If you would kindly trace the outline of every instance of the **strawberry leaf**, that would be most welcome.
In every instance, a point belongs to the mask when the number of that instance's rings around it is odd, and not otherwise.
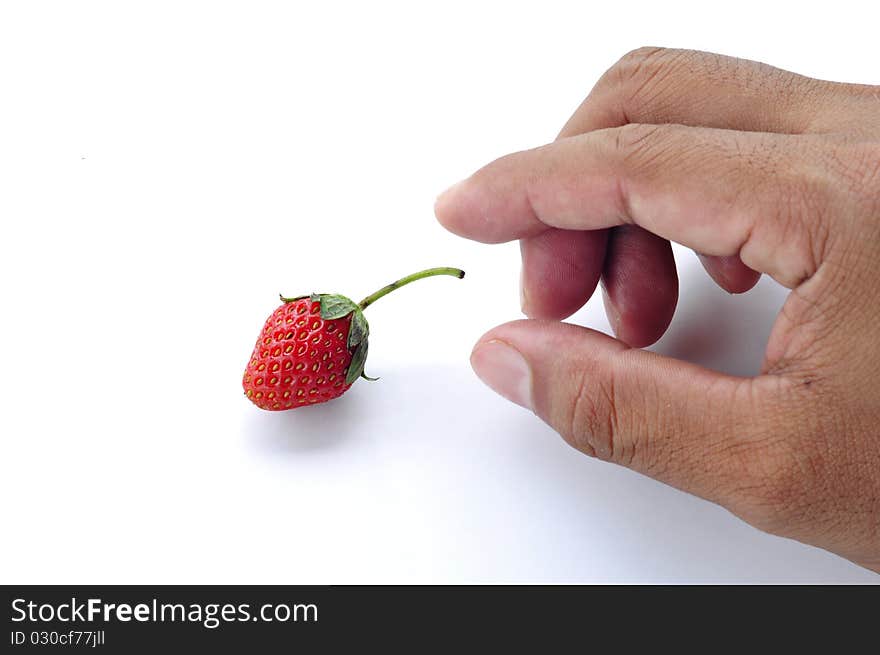
[[[358,307],[353,314],[347,345],[349,349],[355,347],[367,338],[369,334],[369,326],[361,310]]]
[[[341,318],[358,309],[358,306],[350,299],[340,295],[332,294],[320,296],[321,318],[328,320]]]
[[[363,374],[364,367],[368,351],[368,342],[365,338],[358,346],[353,356],[347,371],[345,381],[346,384],[352,384],[359,377]]]

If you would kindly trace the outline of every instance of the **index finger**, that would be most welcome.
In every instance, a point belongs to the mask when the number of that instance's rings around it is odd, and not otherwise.
[[[770,275],[786,286],[795,287],[819,265],[810,247],[811,234],[790,234],[791,214],[802,214],[798,226],[817,223],[808,214],[816,211],[816,192],[804,193],[805,185],[815,183],[814,163],[802,154],[794,136],[678,126],[631,125],[592,132],[498,159],[438,197],[435,209],[439,221],[450,231],[481,242],[496,243],[533,236],[551,228],[590,230],[633,224],[707,255],[725,256],[738,255],[748,267]]]

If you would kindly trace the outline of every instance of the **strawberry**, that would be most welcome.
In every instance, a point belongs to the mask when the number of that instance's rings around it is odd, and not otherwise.
[[[291,298],[281,297],[282,303],[266,320],[244,373],[243,384],[245,395],[260,408],[268,410],[285,410],[324,402],[342,396],[359,377],[372,380],[363,372],[368,350],[369,326],[363,314],[365,308],[383,296],[416,280],[436,275],[451,275],[462,279],[465,272],[454,268],[433,268],[413,274],[386,286],[357,303],[339,294],[314,294]]]

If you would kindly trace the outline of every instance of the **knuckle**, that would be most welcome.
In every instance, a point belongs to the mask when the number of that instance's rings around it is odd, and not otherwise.
[[[675,134],[678,130],[677,126],[665,124],[658,124],[631,123],[612,129],[613,135],[613,147],[617,155],[631,173],[659,166],[663,166],[675,158],[680,151],[680,147],[675,144]]]
[[[781,192],[777,196],[775,219],[778,227],[778,237],[781,249],[787,244],[793,245],[798,256],[794,257],[790,284],[796,286],[813,275],[825,258],[829,240],[829,230],[828,217],[831,212],[829,206],[830,197],[824,184],[810,175],[803,175],[780,186]]]
[[[680,138],[681,125],[631,123],[607,131],[612,151],[612,158],[617,162],[618,170],[619,196],[618,203],[623,221],[633,218],[626,186],[631,181],[653,179],[671,166],[677,166],[681,170],[692,153],[689,144]]]
[[[869,129],[858,129],[859,125],[849,125],[855,133],[867,133],[872,131],[876,132],[876,122],[872,120],[880,107],[880,85],[861,84],[841,82],[824,82],[830,94],[846,103],[847,108],[854,111],[853,117],[857,119],[868,117],[868,124],[860,127]]]
[[[758,189],[743,186],[739,197],[751,197],[751,208],[754,219],[749,238],[742,248],[744,255],[749,256],[755,246],[762,243],[766,251],[770,247],[775,254],[773,259],[764,263],[768,272],[787,287],[795,288],[815,273],[826,258],[836,231],[832,230],[831,217],[835,215],[833,183],[827,175],[816,174],[821,165],[814,146],[805,142],[804,147],[790,150],[786,148],[772,157],[773,161],[760,167],[749,159],[755,174],[752,178],[758,180]]]
[[[679,63],[687,59],[691,53],[687,51],[657,47],[644,46],[630,51],[618,60],[606,73],[600,81],[601,85],[612,88],[620,93],[621,106],[625,116],[632,112],[627,109],[648,104],[658,95],[658,89],[663,88],[670,75],[677,70]]]
[[[856,199],[859,204],[867,207],[874,213],[880,204],[880,140],[872,139],[841,144],[829,149],[827,155],[829,166],[835,175],[838,186],[847,197]]]
[[[804,279],[810,277],[822,263],[836,259],[842,261],[863,250],[864,246],[875,243],[880,234],[877,217],[880,212],[880,142],[846,137],[819,137],[801,140],[803,148],[795,153],[798,157],[787,160],[786,172],[779,175],[774,216],[780,247],[795,247],[800,255]]]
[[[620,430],[614,379],[612,374],[597,376],[591,375],[585,370],[580,375],[578,382],[575,386],[576,391],[569,418],[566,438],[574,447],[600,459],[621,463],[624,458],[622,451],[622,443],[619,438]]]
[[[660,125],[640,123],[629,123],[617,128],[613,128],[615,137],[615,148],[625,153],[640,150],[651,146],[653,141],[665,133],[669,132],[669,125]]]
[[[877,112],[880,107],[880,86],[829,81],[804,78],[811,83],[802,92],[804,104],[812,109],[810,118],[804,132],[821,133],[829,135],[874,136],[878,134]]]
[[[629,78],[634,77],[647,68],[655,66],[669,56],[673,51],[663,47],[647,46],[642,46],[629,51],[623,55],[615,64],[611,69],[616,71],[618,75]]]
[[[874,103],[880,103],[880,86],[876,85],[854,83],[839,82],[833,83],[836,88],[840,89],[846,97],[860,100],[864,100],[874,105]]]

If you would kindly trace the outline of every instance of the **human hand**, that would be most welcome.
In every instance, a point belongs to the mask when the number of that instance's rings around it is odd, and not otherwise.
[[[820,546],[880,573],[880,390],[874,378],[880,373],[880,87],[828,82],[807,78],[757,63],[700,52],[644,48],[626,55],[602,77],[553,144],[499,158],[438,197],[435,214],[447,230],[488,244],[520,239],[523,259],[523,309],[532,319],[503,324],[480,338],[470,359],[476,372],[494,391],[534,411],[580,451],[627,467],[717,503],[764,531]],[[669,240],[696,250],[714,281],[730,292],[745,292],[765,273],[792,290],[773,327],[759,377],[738,378],[638,349],[659,339],[671,319],[679,290]],[[575,312],[591,295],[601,277],[614,338],[592,330],[554,321]]]

